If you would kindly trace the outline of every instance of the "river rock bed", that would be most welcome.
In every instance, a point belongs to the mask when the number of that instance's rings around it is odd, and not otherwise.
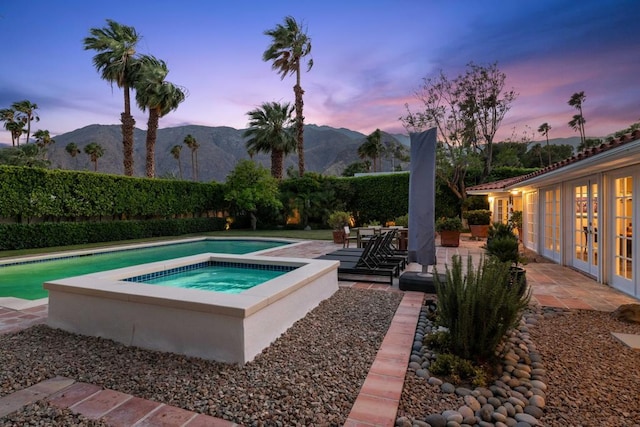
[[[81,336],[39,325],[14,334],[0,335],[0,397],[56,376],[62,376],[239,423],[248,426],[283,425],[315,426],[344,424],[402,297],[402,293],[342,288],[296,323],[253,361],[242,366],[230,365],[121,345],[110,340]],[[31,405],[17,415],[22,422],[15,425],[69,425],[69,413],[60,414],[46,405]],[[6,418],[0,420],[0,425],[13,425]],[[101,425],[84,423],[78,417],[79,425]],[[57,415],[66,421],[55,423]]]
[[[640,352],[628,348],[612,337],[611,332],[640,334],[640,325],[615,320],[607,312],[531,307],[524,315],[517,329],[510,334],[502,364],[500,378],[487,388],[466,389],[444,383],[427,371],[433,356],[426,347],[418,344],[429,330],[428,314],[436,305],[427,303],[422,311],[410,364],[406,379],[395,426],[451,426],[513,426],[524,427],[537,425],[552,426],[640,426]]]

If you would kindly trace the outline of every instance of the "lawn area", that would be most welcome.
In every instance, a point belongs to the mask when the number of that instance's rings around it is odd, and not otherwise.
[[[76,245],[55,247],[7,251],[0,251],[0,259],[20,256],[44,254],[54,252],[88,249],[100,247],[106,247],[130,244],[181,239],[195,237],[209,236],[223,238],[240,238],[263,237],[309,240],[332,240],[332,230],[328,229],[318,230],[296,230],[292,229],[282,230],[259,230],[253,231],[249,229],[240,229],[238,230],[232,230],[175,236],[170,236],[142,239],[137,239]]]

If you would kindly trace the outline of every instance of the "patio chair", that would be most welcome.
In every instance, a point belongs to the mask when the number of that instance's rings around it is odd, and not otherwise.
[[[388,278],[389,285],[393,285],[393,278],[399,276],[399,267],[395,265],[380,263],[370,256],[371,251],[380,243],[380,238],[369,240],[361,255],[337,254],[329,254],[317,257],[319,259],[327,259],[340,261],[340,265],[338,268],[338,279],[346,279],[346,276],[382,276]],[[376,280],[368,279],[372,281]]]
[[[338,250],[322,256],[318,258],[338,260],[352,263],[356,262],[358,267],[368,268],[372,269],[379,268],[392,269],[396,277],[403,270],[406,264],[405,260],[398,257],[393,257],[388,255],[382,250],[382,246],[388,244],[388,236],[376,236],[370,239],[365,248],[359,249],[346,249]]]
[[[357,244],[358,248],[364,248],[367,243],[376,235],[375,229],[370,227],[366,227],[362,228],[363,227],[359,228],[358,227]]]
[[[349,242],[353,240],[357,242],[358,238],[356,234],[355,236],[351,235],[351,231],[349,226],[344,226],[343,229],[343,248],[349,248]]]

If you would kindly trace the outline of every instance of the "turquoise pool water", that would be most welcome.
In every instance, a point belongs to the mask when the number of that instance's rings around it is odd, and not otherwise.
[[[47,297],[48,293],[42,286],[46,281],[126,267],[153,262],[210,252],[214,253],[245,254],[289,244],[282,241],[248,240],[212,240],[199,241],[125,250],[116,250],[106,253],[89,254],[80,256],[66,257],[62,254],[60,259],[23,263],[5,266],[0,265],[0,297],[13,297],[31,300]]]
[[[198,264],[126,279],[126,281],[187,289],[194,289],[234,294],[240,293],[272,279],[280,276],[294,269],[293,267],[286,267],[263,265],[222,262],[209,262]]]

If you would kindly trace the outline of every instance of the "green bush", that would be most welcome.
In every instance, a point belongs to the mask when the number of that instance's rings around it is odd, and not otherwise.
[[[451,218],[442,217],[437,220],[435,224],[435,229],[437,232],[446,231],[462,231],[462,223],[459,217],[449,217]]]
[[[491,229],[490,228],[485,249],[489,255],[496,258],[500,261],[509,264],[516,264],[520,261],[519,250],[519,241],[517,235],[514,233],[512,224],[494,223]]]
[[[446,353],[450,351],[450,345],[451,341],[450,339],[450,335],[448,331],[439,331],[428,334],[423,338],[423,343],[432,350],[442,353]]]
[[[408,227],[409,222],[409,218],[408,214],[407,214],[400,216],[396,217],[394,221],[396,226]]]
[[[491,216],[492,212],[490,210],[482,209],[478,209],[476,210],[470,210],[463,213],[463,218],[467,219],[469,225],[491,225]]]
[[[437,307],[440,323],[449,329],[451,344],[450,348],[452,353],[462,358],[482,362],[494,359],[496,349],[509,329],[513,328],[518,322],[530,299],[530,291],[521,296],[518,289],[510,284],[510,273],[508,265],[493,258],[484,258],[475,269],[470,255],[467,259],[466,275],[464,274],[460,255],[454,255],[451,261],[451,267],[446,265],[446,280],[442,282],[436,270],[434,277],[437,293]]]
[[[462,382],[469,382],[475,387],[487,386],[487,375],[480,367],[476,367],[471,361],[464,359],[453,354],[444,353],[438,355],[435,361],[429,367],[430,372],[434,374],[443,376],[453,383],[458,385]]]
[[[188,219],[154,220],[123,221],[87,222],[47,222],[28,224],[0,224],[0,250],[13,250],[72,245],[165,236],[174,236],[195,233],[223,230],[225,222],[224,218],[192,218]]]

